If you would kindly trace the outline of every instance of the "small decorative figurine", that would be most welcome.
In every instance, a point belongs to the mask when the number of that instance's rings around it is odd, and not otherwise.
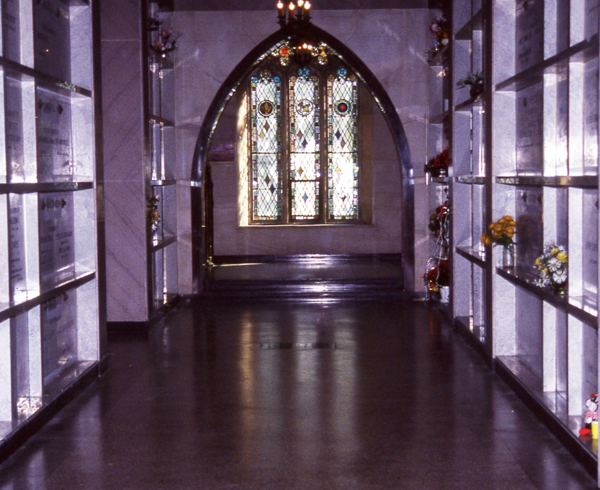
[[[580,436],[587,436],[591,434],[592,439],[598,439],[598,394],[592,393],[585,403],[587,410],[585,414],[584,421],[585,426],[580,429]]]

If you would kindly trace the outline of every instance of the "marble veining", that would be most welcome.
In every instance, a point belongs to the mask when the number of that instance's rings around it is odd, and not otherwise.
[[[103,110],[105,120],[104,129],[104,171],[105,181],[122,180],[138,180],[143,173],[142,167],[143,147],[142,100],[141,73],[131,70],[122,70],[123,65],[131,62],[131,58],[139,58],[139,44],[132,42],[116,42],[102,41],[103,85],[104,89]]]
[[[146,291],[147,264],[146,260],[146,203],[141,180],[137,182],[114,182],[105,190],[105,205],[107,248],[107,301],[108,321],[144,321],[148,319]]]

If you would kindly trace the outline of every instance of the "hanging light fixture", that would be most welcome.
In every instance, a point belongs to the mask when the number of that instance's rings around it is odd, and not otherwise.
[[[289,36],[290,46],[294,58],[297,63],[302,66],[308,65],[313,57],[317,54],[317,48],[315,42],[311,41],[309,36],[304,32],[304,28],[310,23],[310,15],[311,3],[306,0],[285,0],[287,1],[279,0],[276,5],[278,14],[278,22],[282,28],[291,31]]]
[[[310,20],[310,11],[311,5],[309,1],[303,0],[292,0],[285,3],[281,0],[277,2],[278,20],[279,24],[283,27],[294,25],[298,25],[298,23],[309,22]]]

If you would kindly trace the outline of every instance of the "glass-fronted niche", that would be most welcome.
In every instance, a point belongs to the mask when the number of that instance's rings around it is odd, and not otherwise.
[[[34,1],[4,0],[2,4],[2,54],[6,59],[45,74],[55,79],[88,89],[92,87],[91,22],[89,0],[44,0]]]
[[[4,156],[0,171],[0,182],[16,183],[29,182],[57,182],[92,181],[94,156],[93,143],[92,99],[89,91],[74,87],[53,85],[40,77],[21,73],[11,68],[0,68],[2,76],[4,97]]]
[[[97,266],[94,117],[92,57],[92,6],[89,0],[3,0],[1,5],[0,120],[0,380],[0,445],[31,417],[93,369],[101,358]]]
[[[598,391],[598,343],[597,339],[598,249],[598,0],[543,2],[521,0],[514,3],[514,11],[498,16],[497,41],[506,40],[511,49],[497,50],[494,62],[503,77],[495,81],[493,133],[493,208],[497,215],[512,214],[517,222],[516,245],[516,267],[496,269],[493,298],[497,313],[494,319],[495,353],[501,365],[576,437],[582,425],[586,398]],[[561,260],[567,260],[565,287],[554,287],[540,275],[535,262],[550,245],[552,249],[565,251]],[[556,260],[546,272],[555,281],[564,280],[565,274],[557,269]],[[593,456],[598,452],[594,445],[579,441]]]
[[[87,2],[63,2],[56,0],[44,0],[32,2],[6,0],[2,6],[2,52],[5,59],[0,69],[4,110],[1,116],[5,133],[0,164],[0,182],[32,182],[91,181],[93,176],[93,159],[92,80],[91,71],[92,67],[90,30],[91,26],[90,8]]]

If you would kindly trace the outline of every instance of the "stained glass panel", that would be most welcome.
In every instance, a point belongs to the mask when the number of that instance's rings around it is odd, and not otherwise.
[[[357,133],[357,78],[353,75],[348,75],[346,68],[338,68],[336,75],[329,76],[327,84],[327,127],[328,149],[328,207],[329,219],[335,220],[358,219],[358,156]]]
[[[281,133],[280,129],[281,107],[281,82],[278,76],[274,76],[267,70],[262,70],[259,76],[251,77],[251,146],[252,164],[251,175],[252,197],[252,216],[254,221],[276,221],[282,219],[282,188],[281,161]]]
[[[289,89],[289,139],[290,143],[289,154],[290,159],[289,168],[291,215],[291,220],[313,220],[319,218],[320,177],[321,179],[320,162],[319,86],[317,77],[310,74],[309,68],[301,68],[296,76],[290,78]]]

